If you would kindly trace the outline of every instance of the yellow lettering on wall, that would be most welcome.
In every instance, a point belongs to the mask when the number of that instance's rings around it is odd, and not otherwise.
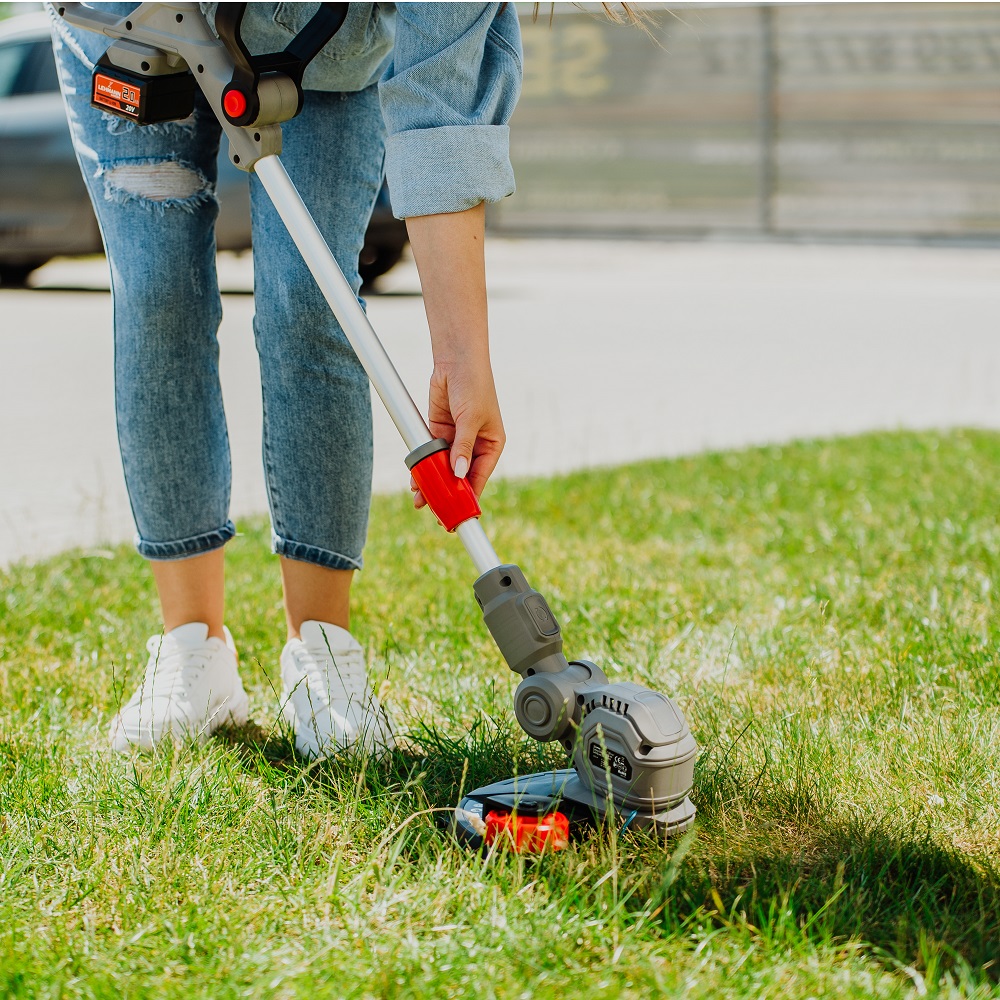
[[[558,66],[560,90],[567,96],[578,97],[593,97],[605,92],[609,87],[609,78],[601,71],[608,53],[608,47],[600,28],[595,24],[572,24],[560,33],[560,46]]]
[[[556,92],[555,79],[555,55],[554,32],[543,24],[533,24],[523,32],[522,41],[524,57],[523,70],[522,96],[529,99],[549,98]]]
[[[598,96],[609,89],[610,79],[603,69],[610,50],[598,24],[581,23],[560,25],[558,19],[552,29],[541,23],[527,27],[523,34],[524,68],[522,94],[525,99],[541,99],[563,96],[582,98]]]

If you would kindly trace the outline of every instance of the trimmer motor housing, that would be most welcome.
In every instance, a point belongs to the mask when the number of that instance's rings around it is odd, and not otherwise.
[[[543,816],[558,810],[577,828],[616,814],[627,824],[671,834],[683,832],[692,824],[696,811],[689,798],[698,748],[678,707],[664,695],[629,682],[611,683],[597,664],[584,660],[568,662],[562,652],[561,628],[544,597],[532,588],[517,565],[502,565],[482,575],[473,586],[486,623],[508,665],[523,678],[514,695],[515,714],[524,731],[541,742],[558,741],[571,756],[573,768],[519,776],[476,789],[466,797],[455,812],[453,827],[460,838],[473,845],[484,843],[483,817],[504,807],[516,815]]]

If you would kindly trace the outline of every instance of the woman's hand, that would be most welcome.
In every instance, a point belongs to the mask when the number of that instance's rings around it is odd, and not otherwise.
[[[505,442],[505,435],[490,364],[487,358],[436,364],[430,382],[428,417],[431,433],[452,443],[451,462],[455,475],[467,479],[478,497],[496,466]],[[425,506],[425,500],[411,480],[411,488],[415,493],[415,507]]]
[[[434,367],[430,382],[428,422],[432,434],[451,442],[450,462],[454,473],[461,478],[467,477],[477,496],[481,494],[506,443],[489,356],[484,250],[485,208],[482,204],[462,212],[407,218],[407,225],[421,284],[434,355]],[[423,507],[426,502],[411,479],[415,507]]]

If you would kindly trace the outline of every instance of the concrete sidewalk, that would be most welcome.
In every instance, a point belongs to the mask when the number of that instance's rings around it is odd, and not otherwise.
[[[489,247],[493,355],[509,439],[499,474],[523,477],[687,452],[881,428],[1000,427],[1000,250],[491,239]],[[53,262],[36,275],[36,290],[0,290],[0,563],[130,538],[133,531],[117,453],[111,374],[110,302],[104,261]],[[225,312],[221,334],[223,383],[233,449],[233,515],[266,509],[260,463],[260,407],[257,366],[250,325],[253,309],[249,258],[220,261]],[[409,263],[390,274],[368,312],[421,408],[425,405],[430,352],[415,270]],[[404,490],[408,484],[402,445],[376,400],[376,490]]]

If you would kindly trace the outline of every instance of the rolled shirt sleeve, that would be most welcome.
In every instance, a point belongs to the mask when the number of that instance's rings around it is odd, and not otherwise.
[[[510,161],[508,123],[520,92],[522,57],[517,14],[513,3],[400,3],[396,5],[396,33],[392,59],[379,84],[381,107],[387,127],[386,170],[394,212],[398,218],[462,211],[485,201],[498,201],[514,192],[514,176]]]

